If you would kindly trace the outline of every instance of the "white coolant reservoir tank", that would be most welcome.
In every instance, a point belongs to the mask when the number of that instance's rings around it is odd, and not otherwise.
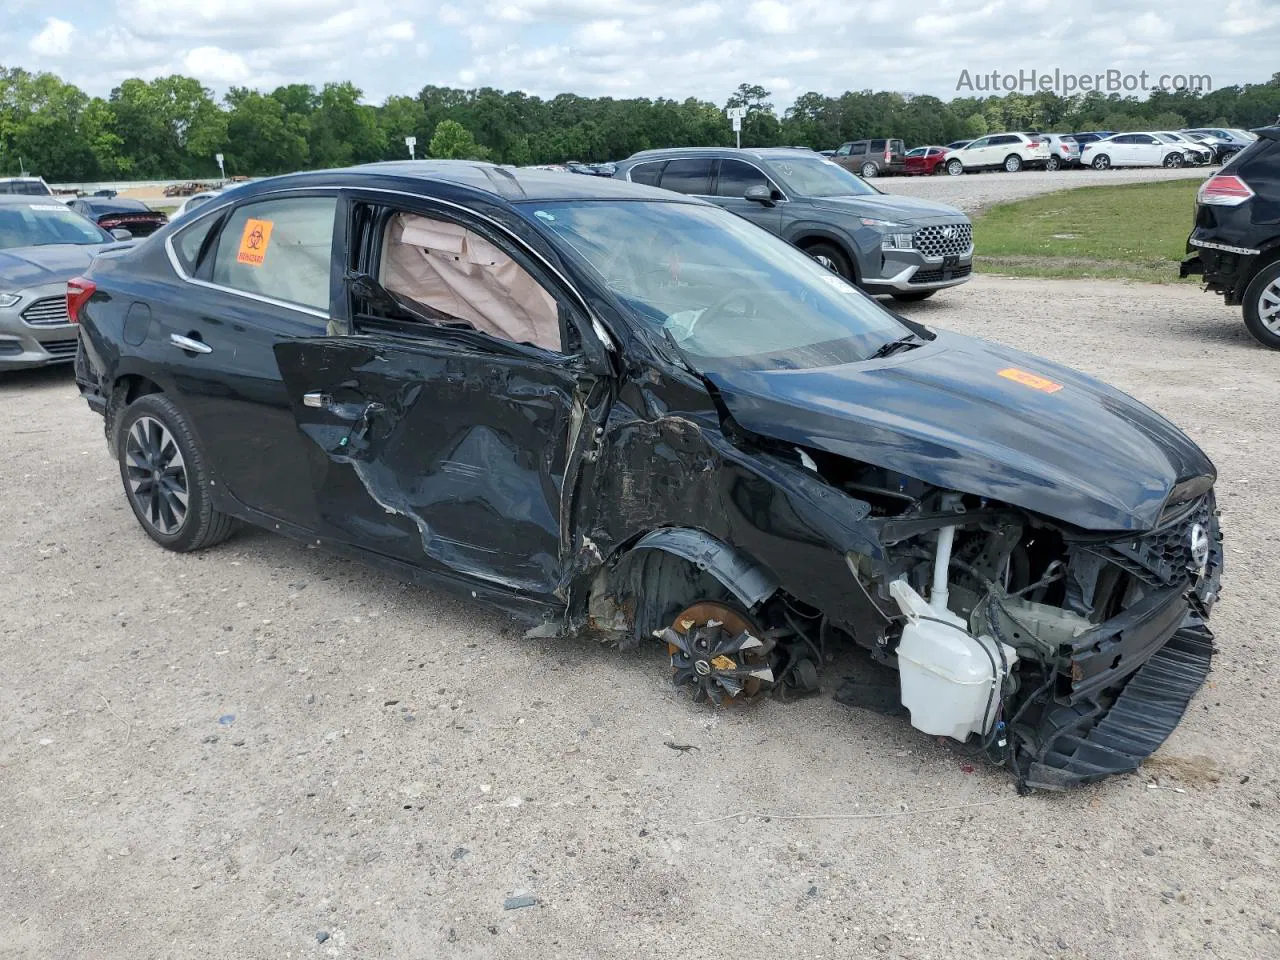
[[[904,579],[890,583],[890,593],[908,619],[897,652],[902,704],[910,711],[912,725],[925,733],[963,741],[972,733],[984,734],[990,729],[999,700],[999,687],[1017,659],[1015,650],[987,636],[976,637],[969,633],[963,621],[949,610],[932,608]]]

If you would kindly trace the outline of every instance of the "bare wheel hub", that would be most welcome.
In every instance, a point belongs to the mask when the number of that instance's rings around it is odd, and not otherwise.
[[[692,686],[694,700],[700,702],[708,700],[717,705],[750,699],[773,683],[774,677],[769,664],[769,653],[773,642],[761,638],[762,631],[746,617],[729,607],[719,603],[706,602],[693,605],[677,615],[671,626],[657,632],[658,638],[667,643],[671,658],[674,684]]]

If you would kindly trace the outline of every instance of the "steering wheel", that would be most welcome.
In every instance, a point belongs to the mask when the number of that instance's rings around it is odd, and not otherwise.
[[[724,320],[740,320],[755,317],[757,301],[748,290],[734,290],[704,309],[689,329],[688,336],[692,336],[697,329],[709,324],[713,325]],[[735,303],[740,303],[746,308],[739,312],[729,312],[728,308]]]

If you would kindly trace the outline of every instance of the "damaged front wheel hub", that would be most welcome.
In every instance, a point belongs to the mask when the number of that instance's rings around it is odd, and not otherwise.
[[[671,626],[657,632],[657,637],[667,643],[670,654],[674,684],[691,686],[695,702],[710,700],[716,705],[750,699],[773,684],[774,676],[768,662],[769,643],[759,638],[761,631],[744,616],[731,608],[720,603],[699,603],[677,614]]]

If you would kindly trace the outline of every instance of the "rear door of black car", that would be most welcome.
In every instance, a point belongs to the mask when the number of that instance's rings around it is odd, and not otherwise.
[[[217,477],[240,503],[271,518],[306,529],[314,520],[306,446],[298,435],[290,402],[272,347],[283,338],[324,336],[330,320],[335,246],[340,245],[337,190],[261,196],[194,221],[171,239],[174,264],[183,280],[170,296],[151,305],[160,332],[153,354],[209,454]]]
[[[511,236],[478,217],[419,198],[352,191],[347,265],[352,327],[350,334],[280,342],[275,349],[299,429],[322,459],[312,477],[318,515],[317,533],[432,571],[545,600],[559,587],[571,536],[569,517],[577,468],[594,432],[594,413],[609,385],[599,339],[588,349],[593,332],[566,287]],[[476,302],[493,315],[535,301],[555,332],[541,331],[536,342],[518,342],[462,318]],[[469,284],[467,270],[484,259],[498,262],[509,286],[488,301],[472,285],[466,310],[434,272],[416,288],[413,270],[447,270],[450,282]]]

